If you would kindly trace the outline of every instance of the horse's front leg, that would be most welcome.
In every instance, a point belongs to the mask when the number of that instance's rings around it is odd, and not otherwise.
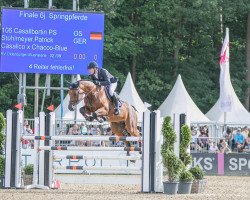
[[[105,120],[106,122],[106,117],[108,114],[108,110],[104,107],[101,108],[96,111],[97,112],[92,113],[93,118],[95,119],[100,123],[104,122]]]
[[[86,120],[92,122],[94,119],[92,115],[91,117],[91,112],[85,107],[81,107],[79,110],[79,112],[83,115]]]

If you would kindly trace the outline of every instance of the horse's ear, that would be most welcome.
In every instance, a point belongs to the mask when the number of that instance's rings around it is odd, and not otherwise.
[[[79,82],[77,80],[77,82],[69,84],[69,89],[75,89],[79,87]]]

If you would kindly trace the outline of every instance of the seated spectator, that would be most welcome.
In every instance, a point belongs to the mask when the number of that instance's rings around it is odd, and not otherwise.
[[[82,136],[83,135],[87,135],[87,130],[88,132],[86,125],[83,123],[82,123],[80,128]]]
[[[226,142],[224,140],[221,144],[222,147],[219,149],[221,153],[230,153],[231,151]]]
[[[223,144],[224,140],[222,139],[221,138],[218,145],[217,145],[220,152],[223,147]]]
[[[218,153],[219,151],[219,150],[217,146],[216,141],[215,143],[214,141],[212,146],[210,146],[209,151],[211,153]]]
[[[230,128],[228,126],[226,130],[223,134],[223,138],[224,137],[226,143],[230,144],[232,137],[232,132]]]
[[[248,149],[249,151],[250,149],[250,133],[248,133],[248,135],[245,140],[245,143],[244,148]]]
[[[200,151],[201,149],[201,148],[198,143],[198,136],[200,132],[199,133],[198,127],[191,126],[193,127],[191,127],[192,135],[191,144],[190,146],[191,150]]]
[[[209,136],[209,130],[207,125],[204,126],[202,131],[207,135],[208,138]]]
[[[199,138],[198,141],[199,146],[202,148],[207,147],[207,144],[208,140],[207,136],[205,132],[201,132],[201,133],[198,138]]]
[[[79,135],[80,133],[80,131],[77,124],[74,124],[73,127],[70,128],[68,132],[68,135]]]
[[[242,129],[238,128],[236,134],[235,133],[234,138],[235,144],[239,152],[240,150],[240,153],[243,149],[244,145],[244,139],[245,141],[243,134],[242,135],[241,130]]]
[[[242,131],[242,133],[245,139],[246,138],[247,138],[249,133],[248,128],[249,127],[245,126]]]

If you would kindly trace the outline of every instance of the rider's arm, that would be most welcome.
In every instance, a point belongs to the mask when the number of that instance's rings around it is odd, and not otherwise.
[[[110,79],[108,73],[108,71],[104,69],[103,68],[100,72],[101,77],[102,75],[103,80],[99,81],[100,85],[105,86],[110,85],[111,84]]]

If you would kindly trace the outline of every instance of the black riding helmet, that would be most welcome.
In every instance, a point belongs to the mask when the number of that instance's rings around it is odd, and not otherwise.
[[[87,67],[89,69],[94,68],[98,68],[98,64],[94,61],[93,61],[89,63]]]

